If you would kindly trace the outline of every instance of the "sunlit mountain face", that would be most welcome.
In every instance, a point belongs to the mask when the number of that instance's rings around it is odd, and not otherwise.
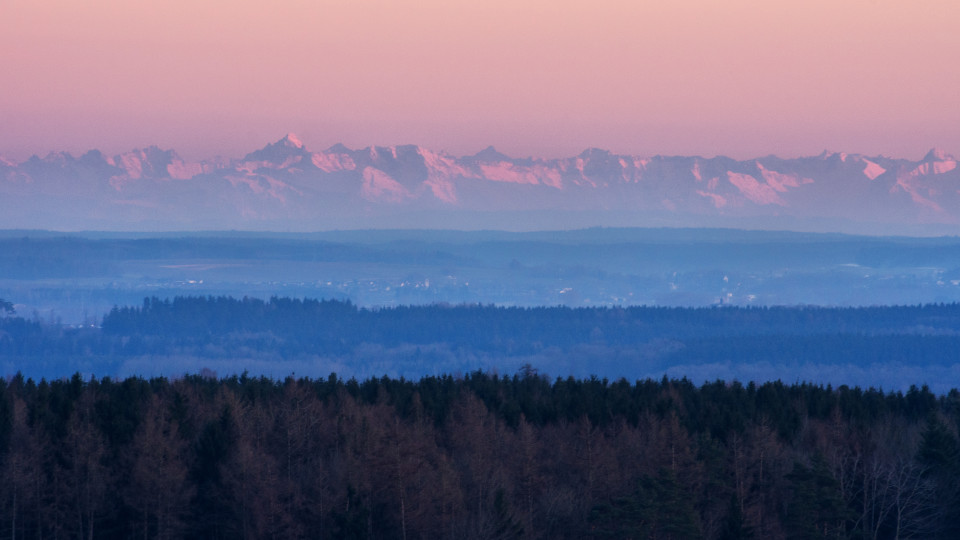
[[[172,150],[149,147],[110,157],[94,149],[78,157],[62,151],[20,162],[0,159],[0,227],[63,229],[206,229],[299,230],[386,227],[537,229],[569,226],[742,226],[885,233],[937,233],[960,231],[960,170],[954,157],[936,148],[919,160],[827,152],[815,156],[785,159],[773,155],[741,161],[725,157],[620,155],[594,148],[570,157],[557,159],[513,158],[489,147],[473,155],[455,156],[413,145],[351,149],[339,144],[322,151],[310,151],[294,134],[238,158],[188,162]]]

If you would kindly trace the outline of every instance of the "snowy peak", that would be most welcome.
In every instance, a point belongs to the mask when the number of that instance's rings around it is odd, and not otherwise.
[[[883,174],[886,173],[886,169],[878,164],[870,160],[863,158],[862,161],[864,164],[863,174],[872,181],[876,179]]]
[[[57,152],[49,152],[41,161],[50,164],[65,166],[76,160],[70,153],[63,151]]]
[[[495,149],[495,147],[491,145],[470,157],[479,162],[491,163],[495,163],[509,161],[512,159],[511,158]]]
[[[592,147],[584,150],[580,153],[578,157],[585,159],[605,159],[612,155],[610,151],[598,148]]]
[[[295,134],[291,132],[286,134],[283,138],[279,140],[277,144],[279,144],[293,148],[298,149],[303,149],[304,146],[300,138]]]
[[[206,169],[202,163],[187,163],[173,150],[164,150],[156,146],[151,146],[146,148],[137,149],[109,158],[104,158],[99,151],[91,151],[84,154],[79,161],[92,165],[98,160],[103,160],[109,165],[121,169],[122,175],[113,177],[112,182],[115,187],[127,181],[145,178],[186,180],[203,173]]]
[[[949,161],[955,161],[955,158],[951,155],[947,154],[946,151],[941,148],[933,148],[925,155],[922,161],[926,162]]]
[[[329,154],[351,154],[353,151],[341,143],[336,143],[324,151],[324,153]]]
[[[920,160],[828,152],[813,157],[781,158],[774,155],[746,160],[723,157],[626,155],[592,147],[568,158],[512,158],[490,146],[474,154],[460,157],[415,145],[373,146],[355,150],[338,143],[320,152],[309,152],[301,139],[291,133],[239,159],[186,162],[173,151],[151,146],[108,157],[94,149],[77,158],[63,151],[16,164],[0,160],[0,207],[0,219],[29,208],[44,197],[67,199],[79,218],[95,209],[98,216],[142,216],[148,207],[155,222],[212,215],[204,227],[256,227],[245,220],[270,220],[271,227],[338,227],[333,215],[353,220],[401,212],[429,216],[436,210],[494,216],[499,212],[551,211],[560,210],[657,217],[683,223],[701,219],[807,218],[898,223],[944,223],[960,225],[960,166],[950,154],[936,148]],[[66,212],[62,204],[48,219],[51,224]],[[9,221],[8,226],[25,226],[28,222]],[[45,227],[42,220],[31,225]]]
[[[305,158],[309,161],[310,154],[305,148],[302,142],[296,135],[289,133],[278,141],[267,145],[261,149],[247,154],[242,160],[246,162],[260,162],[261,165],[276,168],[286,167],[293,163],[301,161]]]
[[[827,161],[832,161],[847,162],[848,154],[844,152],[835,152],[827,150],[824,150],[821,154],[817,156],[819,159]]]

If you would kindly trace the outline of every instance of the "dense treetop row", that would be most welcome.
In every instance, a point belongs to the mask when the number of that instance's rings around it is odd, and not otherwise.
[[[955,538],[960,531],[960,442],[960,393],[937,396],[922,387],[904,393],[779,383],[741,385],[719,381],[698,386],[684,380],[547,379],[528,366],[513,376],[479,372],[408,380],[383,377],[364,380],[289,378],[189,376],[173,380],[161,378],[31,380],[15,375],[0,386],[0,537],[277,538],[874,538]]]

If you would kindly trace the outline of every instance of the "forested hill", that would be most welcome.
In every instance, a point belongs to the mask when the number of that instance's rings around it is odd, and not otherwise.
[[[366,380],[230,377],[91,379],[80,377],[38,383],[18,375],[0,384],[0,535],[11,538],[94,537],[125,538],[433,538],[440,539],[587,538],[742,539],[834,538],[838,539],[957,538],[960,531],[959,393],[937,397],[925,388],[899,393],[810,385],[711,383],[698,386],[684,380],[547,379],[528,367],[515,375],[501,377],[481,372],[407,380],[384,377]]]
[[[245,335],[268,336],[275,340],[310,346],[332,347],[366,342],[383,344],[452,342],[461,346],[485,349],[531,346],[567,346],[579,343],[605,343],[611,345],[633,345],[657,338],[702,338],[771,335],[887,334],[960,335],[960,304],[854,308],[802,307],[724,307],[702,308],[657,307],[589,308],[548,307],[534,308],[438,304],[362,310],[348,302],[273,298],[268,301],[253,298],[207,297],[179,297],[169,300],[148,297],[140,307],[115,307],[103,320],[102,329],[106,336],[160,336],[176,342],[216,339],[243,339]]]
[[[104,317],[101,327],[69,328],[11,316],[0,318],[0,368],[9,375],[21,370],[29,376],[60,377],[75,371],[116,376],[196,373],[203,366],[227,375],[245,370],[281,377],[292,372],[319,377],[332,371],[358,377],[387,375],[407,377],[488,369],[511,372],[527,363],[555,376],[659,377],[665,373],[702,380],[724,379],[759,380],[789,379],[906,389],[910,384],[928,384],[941,394],[956,386],[960,345],[960,304],[856,308],[792,307],[630,308],[505,307],[474,305],[427,305],[377,309],[359,308],[348,302],[282,298],[178,297],[171,299],[148,298],[139,307],[117,307]]]

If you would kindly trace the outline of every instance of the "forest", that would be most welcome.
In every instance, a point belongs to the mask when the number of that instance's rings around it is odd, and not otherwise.
[[[0,384],[0,538],[463,538],[837,539],[956,538],[960,535],[960,461],[957,432],[960,421],[960,391],[938,396],[925,387],[898,392],[804,384],[715,382],[696,385],[685,379],[637,380],[548,378],[527,365],[515,374],[475,372],[410,380],[384,377],[365,379],[230,376],[219,379],[207,373],[176,378],[69,378],[37,381],[16,374]]]
[[[54,379],[78,371],[88,376],[175,376],[207,368],[229,376],[243,371],[280,378],[292,373],[321,378],[332,372],[360,379],[385,375],[415,379],[425,375],[465,373],[479,369],[511,373],[528,363],[553,376],[626,378],[633,379],[688,376],[699,382],[718,378],[765,381],[764,377],[902,390],[926,383],[937,393],[947,393],[958,375],[956,360],[960,355],[960,304],[860,307],[609,307],[509,307],[473,304],[438,304],[365,309],[346,301],[274,297],[268,300],[219,296],[180,296],[172,298],[147,297],[140,306],[116,306],[96,326],[72,327],[15,315],[0,317],[0,371]],[[711,374],[711,366],[729,366],[739,372]]]
[[[116,306],[96,326],[70,327],[16,314],[12,303],[0,300],[0,361],[50,369],[55,377],[8,371],[0,386],[0,538],[575,538],[724,539],[747,538],[956,538],[960,533],[960,394],[948,377],[937,391],[918,382],[902,389],[776,380],[694,382],[688,377],[627,377],[639,363],[652,371],[673,363],[768,358],[782,366],[801,359],[862,363],[867,369],[895,365],[950,368],[960,353],[960,304],[874,307],[538,308],[441,304],[374,309],[336,300],[183,296],[170,299],[147,297],[140,306]],[[275,377],[240,370],[246,358],[280,366],[288,358],[320,359],[335,356],[347,367],[390,370],[403,365],[417,376],[292,375]],[[133,359],[166,367],[167,376],[110,376],[110,366]],[[220,374],[206,367],[176,372],[178,357],[234,367]],[[477,369],[478,358],[517,361],[545,359],[508,369]],[[593,374],[564,373],[563,358],[578,358]],[[64,365],[89,368],[64,379]]]

